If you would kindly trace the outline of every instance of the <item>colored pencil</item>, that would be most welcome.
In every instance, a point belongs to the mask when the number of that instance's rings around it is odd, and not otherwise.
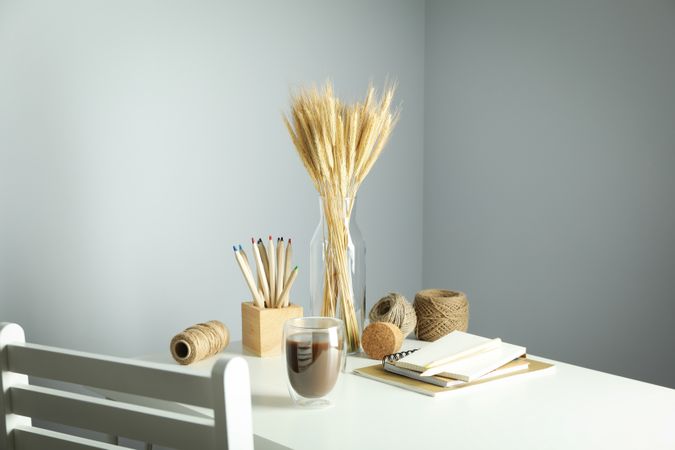
[[[269,304],[270,301],[269,296],[269,290],[267,277],[258,247],[256,243],[254,238],[251,238],[252,247],[256,265],[258,277],[258,282],[262,290],[266,304]]]
[[[285,269],[285,259],[284,242],[283,237],[277,240],[277,247],[276,251],[277,261],[277,274],[276,285],[277,301],[277,305],[281,305],[282,301],[281,293],[282,293],[284,289]]]
[[[250,269],[250,265],[248,263],[248,257],[246,253],[243,249],[241,245],[239,243],[238,248],[239,253],[242,255],[242,256],[244,260],[249,267]]]
[[[264,266],[265,272],[267,277],[269,277],[269,264],[268,262],[266,249],[262,239],[258,239],[258,243],[257,243],[260,255]],[[269,285],[269,279],[268,281],[268,287]]]
[[[243,256],[237,249],[236,246],[233,246],[234,251],[236,260],[240,268],[245,279],[247,285],[253,297],[253,301],[259,306],[257,307],[264,308],[264,302],[257,287],[247,262],[244,261]]]
[[[289,303],[289,298],[290,290],[297,277],[298,271],[298,267],[296,266],[291,272],[287,280],[286,281],[286,285],[282,293],[281,298],[281,307],[287,307]]]
[[[262,239],[260,238],[258,241],[258,247],[266,274],[269,293],[268,303],[268,307],[271,307],[271,291],[272,287],[269,282],[270,271],[269,270],[269,264],[267,256],[267,251]]]
[[[298,273],[297,265],[292,270],[292,243],[290,238],[286,243],[283,238],[277,238],[276,248],[272,240],[271,234],[268,238],[267,245],[260,239],[251,238],[252,256],[256,269],[255,273],[246,253],[241,245],[233,246],[235,257],[247,285],[253,297],[253,301],[259,308],[275,308],[288,307],[290,300],[290,291]]]
[[[291,238],[288,239],[288,243],[286,246],[285,265],[285,269],[284,280],[287,280],[289,276],[292,269],[291,263],[292,259],[292,242]],[[286,284],[286,281],[283,283]]]
[[[270,234],[268,241],[267,255],[269,266],[268,278],[270,291],[270,301],[272,307],[276,307],[276,301],[277,297],[276,288],[276,266],[275,262],[276,258],[275,252],[274,245],[272,241],[272,237]]]
[[[246,253],[243,249],[240,243],[238,246],[238,251],[243,260],[244,266],[254,283],[254,286],[256,286],[257,299],[256,303],[262,308],[264,308],[264,299],[263,294],[261,290],[255,283],[255,276],[253,275],[253,271],[249,262],[248,257]]]

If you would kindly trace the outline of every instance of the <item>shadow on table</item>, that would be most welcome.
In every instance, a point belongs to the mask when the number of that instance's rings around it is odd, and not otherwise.
[[[259,406],[275,408],[288,408],[293,406],[293,402],[289,396],[280,396],[268,395],[252,394],[252,402],[253,406]]]
[[[274,442],[258,435],[254,435],[254,448],[257,450],[291,450],[290,448]]]

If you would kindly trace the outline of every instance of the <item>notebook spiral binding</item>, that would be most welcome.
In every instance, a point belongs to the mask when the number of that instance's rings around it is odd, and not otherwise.
[[[382,358],[382,366],[384,367],[385,363],[388,362],[394,362],[399,360],[404,357],[417,351],[419,348],[415,349],[404,351],[390,354],[386,355]]]

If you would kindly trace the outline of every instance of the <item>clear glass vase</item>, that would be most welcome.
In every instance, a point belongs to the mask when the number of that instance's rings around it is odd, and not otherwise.
[[[366,245],[356,221],[355,198],[341,198],[321,197],[319,202],[320,210],[320,220],[310,243],[310,293],[312,314],[316,316],[334,317],[343,320],[348,353],[360,352],[360,338],[365,318],[366,300]]]

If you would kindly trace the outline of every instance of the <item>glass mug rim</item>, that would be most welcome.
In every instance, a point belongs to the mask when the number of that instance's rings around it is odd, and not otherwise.
[[[287,320],[285,326],[300,330],[325,331],[336,329],[343,327],[344,323],[341,319],[321,316],[312,316],[306,317],[294,318]],[[322,323],[327,324],[322,326]]]

